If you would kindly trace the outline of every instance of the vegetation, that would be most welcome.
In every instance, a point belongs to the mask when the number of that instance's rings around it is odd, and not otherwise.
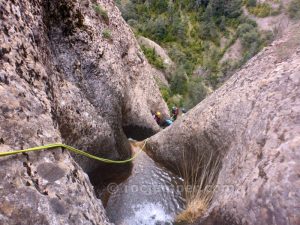
[[[150,64],[154,65],[157,69],[159,69],[163,70],[165,68],[164,65],[163,60],[156,54],[155,49],[156,48],[148,48],[145,46],[141,46],[142,49],[144,53]]]
[[[200,102],[207,96],[208,92],[207,88],[202,81],[202,79],[200,78],[195,78],[191,80],[190,81],[188,84],[188,94],[186,97],[185,103],[187,108],[192,108],[192,107]]]
[[[111,31],[108,29],[104,29],[102,33],[102,36],[107,39],[112,40],[112,38]]]
[[[278,15],[281,11],[282,5],[275,9],[269,4],[265,2],[261,3],[257,3],[257,0],[247,0],[246,5],[249,12],[254,15],[258,17],[265,18],[263,17]]]
[[[256,27],[256,24],[242,15],[242,0],[186,0],[180,1],[158,0],[154,1],[144,0],[128,0],[126,1],[117,1],[119,7],[124,18],[133,29],[136,35],[141,35],[149,38],[155,41],[167,50],[169,55],[178,67],[171,77],[169,90],[165,87],[161,88],[163,95],[170,105],[176,102],[180,102],[180,106],[187,108],[191,108],[204,98],[208,93],[207,89],[215,89],[221,84],[222,80],[245,62],[251,57],[266,43]],[[225,51],[240,37],[243,44],[243,56],[239,62],[229,63],[220,63]],[[142,47],[145,54],[150,63],[159,69],[164,69],[161,59],[156,55],[154,50]],[[244,24],[248,24],[252,28],[244,34],[238,33],[239,27]],[[205,76],[201,77],[195,74],[195,70],[200,67],[206,71]],[[248,0],[249,7],[256,6],[256,2],[250,2],[254,0]],[[222,40],[229,44],[222,44]]]
[[[184,192],[186,200],[186,207],[176,218],[176,222],[185,224],[188,223],[193,223],[198,218],[204,215],[210,204],[213,197],[220,168],[220,158],[212,153],[212,152],[200,154],[192,154],[190,150],[189,152],[183,152],[182,168],[180,168],[180,171],[184,180]]]
[[[246,6],[249,7],[256,7],[257,3],[257,0],[247,0],[246,2]]]
[[[109,24],[109,19],[107,11],[102,8],[99,4],[95,4],[94,6],[93,4],[93,8],[97,15],[104,20],[106,24]]]
[[[289,5],[288,8],[288,13],[290,18],[295,19],[300,19],[300,0],[292,0]]]

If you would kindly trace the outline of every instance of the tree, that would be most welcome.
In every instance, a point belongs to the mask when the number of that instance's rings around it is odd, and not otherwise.
[[[241,36],[246,33],[249,32],[254,29],[254,26],[252,24],[246,23],[244,23],[240,25],[239,26],[237,30],[238,35]]]
[[[150,6],[152,9],[160,14],[167,11],[168,9],[168,2],[170,1],[166,0],[157,0],[153,1],[150,1]]]
[[[188,78],[183,67],[179,67],[175,72],[175,73],[171,81],[171,83],[170,87],[173,94],[180,94],[184,95],[187,91],[187,86]]]
[[[225,16],[229,18],[235,18],[241,15],[242,13],[242,1],[240,0],[211,0],[209,4],[212,8],[213,16],[219,17],[220,16]]]
[[[226,3],[225,1],[224,17],[225,16],[229,18],[235,18],[239,17],[242,13],[242,1],[240,0],[231,0]]]
[[[143,31],[154,40],[160,41],[164,40],[164,39],[167,35],[168,31],[167,30],[167,23],[164,18],[165,17],[160,16],[153,20],[153,19],[149,21],[148,22],[146,26]]]
[[[247,5],[246,3],[247,7],[255,7],[257,4],[257,0],[247,0]]]
[[[138,18],[137,12],[135,6],[132,2],[129,1],[129,2],[124,5],[124,7],[121,7],[121,11],[123,18],[127,21],[131,19],[137,20]]]
[[[206,96],[207,94],[207,90],[205,86],[200,78],[196,78],[196,79],[191,80],[188,85],[188,99],[186,107],[188,108],[192,108],[193,107],[203,100]]]
[[[197,10],[198,9],[202,6],[206,6],[205,7],[208,5],[209,1],[210,0],[193,0],[195,1],[190,1],[189,8],[193,10]]]
[[[300,19],[300,0],[292,0],[289,5],[288,8],[288,13],[290,18],[295,19]]]
[[[170,24],[169,29],[172,36],[176,39],[180,41],[184,40],[186,36],[187,31],[186,28],[188,26],[185,26],[180,17],[178,13],[175,13],[176,16],[172,18],[172,24]]]
[[[202,20],[203,21],[202,24],[200,32],[200,37],[204,39],[208,39],[213,37],[216,35],[217,35],[215,24],[213,20],[213,6],[210,4],[209,4],[206,9],[203,15]]]
[[[259,46],[260,46],[261,38],[259,33],[256,27],[255,28],[252,24],[244,23],[240,25],[239,25],[237,33],[240,38],[242,44],[244,48],[250,50],[251,48],[253,53],[254,52],[256,52]],[[257,49],[254,51],[253,52],[254,47]],[[252,53],[251,55],[253,55]]]
[[[248,49],[252,46],[254,45],[252,44],[260,41],[260,37],[258,32],[254,30],[252,30],[248,32],[243,34],[241,37],[241,42],[244,48]]]
[[[210,4],[207,6],[202,18],[203,18],[203,22],[208,23],[212,21],[213,19],[213,8],[212,4]]]
[[[225,16],[221,16],[220,20],[219,27],[221,31],[226,31],[226,21]]]

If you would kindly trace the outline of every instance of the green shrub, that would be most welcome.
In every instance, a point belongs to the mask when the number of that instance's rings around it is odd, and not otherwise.
[[[238,26],[244,23],[252,25],[253,27],[257,27],[257,24],[255,20],[250,19],[250,18],[245,16],[241,16],[239,19],[239,23]]]
[[[137,11],[135,5],[135,4],[130,1],[129,0],[126,4],[119,6],[119,8],[122,14],[123,18],[127,21],[131,19],[137,20],[138,18]]]
[[[223,15],[220,19],[220,21],[218,25],[220,29],[222,32],[226,31],[226,19]]]
[[[241,36],[246,33],[249,32],[254,29],[254,26],[252,24],[244,23],[240,25],[239,26],[237,32],[238,36]]]
[[[238,66],[238,61],[232,60],[233,59],[229,59],[225,61],[221,64],[221,71],[224,76],[227,76],[228,74],[232,74],[232,73]]]
[[[201,39],[208,40],[213,40],[213,39],[218,37],[217,29],[214,23],[212,22],[208,22],[210,23],[203,23],[201,28],[202,28],[199,35]]]
[[[258,4],[254,7],[248,7],[249,12],[254,15],[258,17],[264,18],[265,17],[273,15],[273,10],[271,6],[267,3],[260,3]]]
[[[211,72],[218,72],[218,63],[222,54],[222,52],[220,52],[220,49],[212,46],[209,46],[204,53],[203,65],[205,68],[205,69],[210,71]]]
[[[249,7],[255,7],[257,4],[257,0],[247,0],[246,2],[246,6]]]
[[[187,108],[191,108],[198,104],[200,102],[205,98],[207,94],[207,90],[204,84],[201,79],[197,78],[199,79],[194,79],[189,82],[188,85],[188,101],[185,106]]]
[[[111,31],[108,29],[104,29],[103,33],[102,31],[102,36],[106,39],[112,40],[112,38]]]
[[[158,40],[165,40],[163,39],[167,36],[168,30],[168,25],[166,20],[162,17],[158,17],[158,19],[157,17],[153,24],[153,27],[149,27],[152,32]]]
[[[184,102],[183,101],[183,96],[178,94],[174,95],[170,98],[169,99],[167,102],[167,104],[170,110],[171,110],[173,106],[182,107]]]
[[[295,19],[300,19],[300,0],[292,0],[289,5],[288,8],[288,14],[290,18]]]
[[[169,102],[168,101],[170,97],[170,93],[171,95],[170,90],[170,88],[168,86],[164,85],[160,85],[160,86],[159,88],[163,98],[165,101],[165,102]]]
[[[220,82],[220,78],[218,74],[216,73],[212,73],[208,76],[207,80],[210,85],[214,88],[217,88]]]
[[[252,30],[248,32],[243,34],[241,37],[241,42],[244,48],[250,48],[253,43],[258,42],[260,41],[260,37],[258,32],[254,30]]]
[[[170,87],[173,94],[177,94],[185,95],[187,92],[188,86],[188,78],[184,69],[181,65],[175,72],[175,73],[172,78],[170,83]]]
[[[259,47],[262,41],[261,40],[261,36],[259,32],[256,27],[255,28],[252,24],[244,23],[238,27],[237,34],[240,39],[243,47],[245,51],[249,51],[250,48],[253,48],[253,46]],[[254,52],[256,52],[255,50]]]
[[[213,16],[219,17],[220,16],[224,16],[230,18],[236,18],[242,14],[242,10],[241,9],[242,5],[242,1],[240,0],[210,0],[209,6],[211,4]]]
[[[146,57],[150,64],[151,64],[158,69],[162,70],[166,69],[165,68],[163,61],[156,53],[154,48],[152,49],[153,48],[148,48],[145,46],[141,46],[142,49]]]
[[[101,17],[100,18],[104,20],[106,24],[109,24],[109,19],[107,11],[102,8],[99,4],[95,4],[94,6],[93,4],[93,8],[97,15]]]

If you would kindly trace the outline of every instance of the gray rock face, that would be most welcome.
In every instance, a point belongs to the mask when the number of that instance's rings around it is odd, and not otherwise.
[[[167,108],[154,81],[152,71],[156,72],[146,61],[131,31],[121,17],[112,0],[94,1],[85,0],[81,1],[62,0],[44,1],[40,0],[28,1],[18,0],[12,1],[0,0],[0,148],[1,152],[16,149],[21,149],[56,142],[63,142],[96,155],[114,159],[124,159],[130,156],[129,146],[123,127],[129,132],[133,129],[150,134],[160,130],[152,118],[151,111],[159,110],[167,115]],[[102,164],[85,158],[74,156],[81,167],[78,166],[68,152],[57,150],[0,158],[0,224],[108,224],[101,202],[96,198],[88,178],[81,168],[86,172],[94,172]],[[100,170],[97,176],[101,176]]]
[[[180,163],[183,151],[188,151],[194,154],[203,154],[208,151],[222,158],[222,167],[219,175],[216,194],[205,219],[200,219],[194,224],[260,224],[300,224],[299,208],[300,196],[300,181],[299,177],[300,165],[300,47],[300,28],[299,23],[285,33],[284,38],[276,41],[252,59],[238,72],[214,93],[177,121],[170,127],[150,139],[147,146],[148,154],[168,167],[176,169]]]

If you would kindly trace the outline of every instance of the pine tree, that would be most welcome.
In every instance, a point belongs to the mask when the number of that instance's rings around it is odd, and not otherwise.
[[[257,0],[247,0],[247,5],[246,3],[247,7],[255,7],[257,3]]]

